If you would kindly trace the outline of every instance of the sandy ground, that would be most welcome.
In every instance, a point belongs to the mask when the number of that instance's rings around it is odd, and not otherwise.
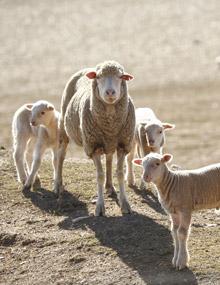
[[[117,59],[135,78],[129,85],[130,93],[136,106],[147,106],[153,108],[161,120],[176,124],[176,129],[167,134],[165,151],[174,154],[174,163],[186,168],[198,167],[211,163],[219,162],[220,155],[219,144],[219,124],[220,118],[219,107],[220,74],[214,59],[220,55],[220,4],[219,0],[183,1],[146,1],[142,0],[134,1],[100,0],[90,1],[50,0],[42,1],[0,0],[0,66],[1,70],[0,83],[0,271],[0,284],[123,284],[220,284],[220,218],[213,210],[195,213],[189,245],[191,260],[189,269],[182,272],[175,272],[170,265],[173,248],[168,219],[158,203],[156,196],[138,189],[128,189],[128,193],[134,213],[130,216],[122,216],[116,202],[110,199],[106,200],[107,218],[93,218],[94,208],[92,201],[95,194],[95,178],[93,165],[87,160],[82,163],[75,159],[85,157],[80,149],[74,147],[70,147],[64,171],[64,178],[67,190],[62,209],[57,208],[57,202],[51,191],[51,169],[47,158],[41,168],[42,188],[24,197],[16,180],[15,170],[11,157],[11,122],[14,111],[21,105],[41,98],[49,100],[59,108],[63,88],[71,74],[81,68],[92,66],[106,59]],[[81,221],[73,221],[77,216],[92,216]]]

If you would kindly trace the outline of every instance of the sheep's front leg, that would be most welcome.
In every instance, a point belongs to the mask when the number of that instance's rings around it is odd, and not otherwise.
[[[133,161],[136,151],[136,145],[135,141],[133,141],[132,146],[132,148],[130,152],[126,157],[126,176],[125,174],[126,180],[127,182],[129,187],[131,187],[135,185],[135,181],[134,168],[132,161]]]
[[[38,141],[35,147],[33,157],[33,161],[31,166],[31,170],[24,187],[24,190],[29,190],[33,184],[34,183],[36,174],[40,166],[42,158],[42,156],[46,148],[45,142],[43,141]]]
[[[106,154],[106,180],[105,187],[107,191],[106,191],[109,196],[115,196],[116,194],[116,192],[112,182],[112,165],[113,155],[111,152],[110,154]]]
[[[179,227],[177,231],[177,235],[179,244],[179,250],[177,259],[176,264],[176,268],[180,270],[188,266],[189,259],[189,255],[188,251],[187,244],[189,233],[190,226],[191,222],[191,213],[180,213],[180,222]]]
[[[179,218],[178,214],[172,214],[170,215],[171,219],[171,232],[173,237],[174,245],[174,255],[172,261],[173,266],[176,267],[177,257],[178,259],[179,247],[179,243],[177,235],[177,231],[179,227]]]
[[[58,162],[54,162],[57,166],[56,171],[54,185],[54,189],[55,194],[60,195],[61,195],[63,191],[63,187],[62,174],[64,160],[66,155],[66,151],[68,144],[68,140],[67,135],[65,138],[61,138],[59,148],[57,149],[57,153],[55,158],[57,161]]]
[[[124,169],[123,169],[125,157],[125,151],[122,149],[124,148],[118,148],[117,151],[117,175],[119,186],[120,193],[119,194],[119,200],[122,213],[127,214],[127,213],[131,213],[131,209],[127,198],[126,195],[124,181]]]
[[[96,204],[95,216],[103,216],[105,215],[104,196],[103,192],[104,186],[104,174],[101,161],[101,155],[100,153],[96,151],[93,155],[92,158],[94,162],[96,169],[97,187],[97,192],[98,198]]]

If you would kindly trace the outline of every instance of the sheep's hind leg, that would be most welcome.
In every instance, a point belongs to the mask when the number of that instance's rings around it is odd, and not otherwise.
[[[103,192],[104,188],[104,174],[101,161],[101,154],[97,151],[93,154],[92,158],[96,167],[97,186],[97,190],[98,198],[96,204],[95,216],[103,216],[105,215],[104,196]]]
[[[105,187],[107,195],[111,197],[117,197],[116,191],[113,185],[112,180],[112,166],[113,154],[111,153],[112,154],[107,154],[106,157],[106,178]]]
[[[191,222],[191,214],[189,213],[181,213],[180,216],[180,223],[179,227],[177,231],[177,235],[179,244],[179,250],[177,259],[176,264],[176,268],[180,270],[188,266],[189,259],[189,255],[187,247],[187,243],[188,239],[190,226]]]
[[[19,181],[24,185],[26,181],[27,177],[26,170],[25,172],[24,158],[25,150],[27,142],[27,139],[23,137],[18,137],[17,136],[16,141],[14,144],[14,151],[13,156],[16,167],[18,178]]]
[[[133,160],[136,152],[136,144],[137,143],[133,142],[131,151],[130,152],[126,157],[126,173],[125,178],[126,176],[125,180],[126,180],[129,187],[131,187],[135,186],[135,181],[134,168],[132,160]]]
[[[117,175],[119,186],[120,193],[119,194],[119,200],[122,213],[125,214],[131,213],[131,209],[127,198],[126,195],[124,181],[124,171],[123,169],[125,157],[125,153],[123,148],[118,148],[117,151]]]

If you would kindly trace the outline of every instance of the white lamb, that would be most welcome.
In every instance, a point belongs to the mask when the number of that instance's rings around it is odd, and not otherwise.
[[[143,179],[148,182],[153,182],[156,186],[158,190],[159,201],[163,207],[168,213],[171,219],[171,229],[174,241],[174,256],[172,262],[174,267],[180,270],[187,266],[189,261],[189,255],[187,247],[187,242],[189,234],[191,222],[191,217],[192,211],[197,210],[215,208],[220,206],[220,164],[215,164],[194,170],[182,170],[172,171],[167,167],[166,163],[172,159],[172,155],[168,154],[163,155],[154,153],[151,153],[142,159],[134,159],[134,163],[143,167]]]
[[[175,125],[168,123],[162,123],[156,116],[152,109],[148,108],[137,108],[135,111],[136,120],[135,135],[132,145],[132,149],[130,153],[126,156],[126,179],[130,187],[135,186],[135,179],[133,167],[133,163],[132,162],[136,154],[137,153],[140,158],[145,156],[151,152],[162,153],[162,148],[165,142],[165,131],[174,129]],[[142,180],[141,184],[141,188],[145,188],[145,184]]]
[[[40,100],[33,104],[28,104],[24,105],[17,110],[14,115],[12,125],[12,132],[14,144],[14,151],[13,156],[17,171],[18,179],[24,186],[24,189],[30,189],[34,182],[41,163],[42,156],[46,149],[52,149],[53,157],[54,179],[56,178],[58,141],[59,138],[58,133],[58,128],[59,112],[57,112],[52,104],[46,101]],[[25,166],[26,161],[27,171]]]

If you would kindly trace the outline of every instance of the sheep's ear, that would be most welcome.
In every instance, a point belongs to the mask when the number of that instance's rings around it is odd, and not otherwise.
[[[47,110],[52,111],[54,110],[54,107],[51,105],[47,105]]]
[[[87,72],[86,75],[89,79],[95,79],[96,77],[96,72],[94,71],[89,71],[91,72]]]
[[[132,163],[133,161],[133,164],[140,166],[142,166],[142,159],[133,159]]]
[[[25,107],[27,110],[31,111],[33,106],[33,104],[26,104]]]
[[[165,162],[164,163],[171,161],[173,157],[171,154],[164,154],[162,158],[161,157],[161,162]]]
[[[119,77],[122,79],[128,81],[133,79],[134,77],[132,75],[125,73]]]
[[[170,130],[175,128],[175,125],[174,124],[166,123],[162,123],[162,125],[165,131],[166,130]]]

